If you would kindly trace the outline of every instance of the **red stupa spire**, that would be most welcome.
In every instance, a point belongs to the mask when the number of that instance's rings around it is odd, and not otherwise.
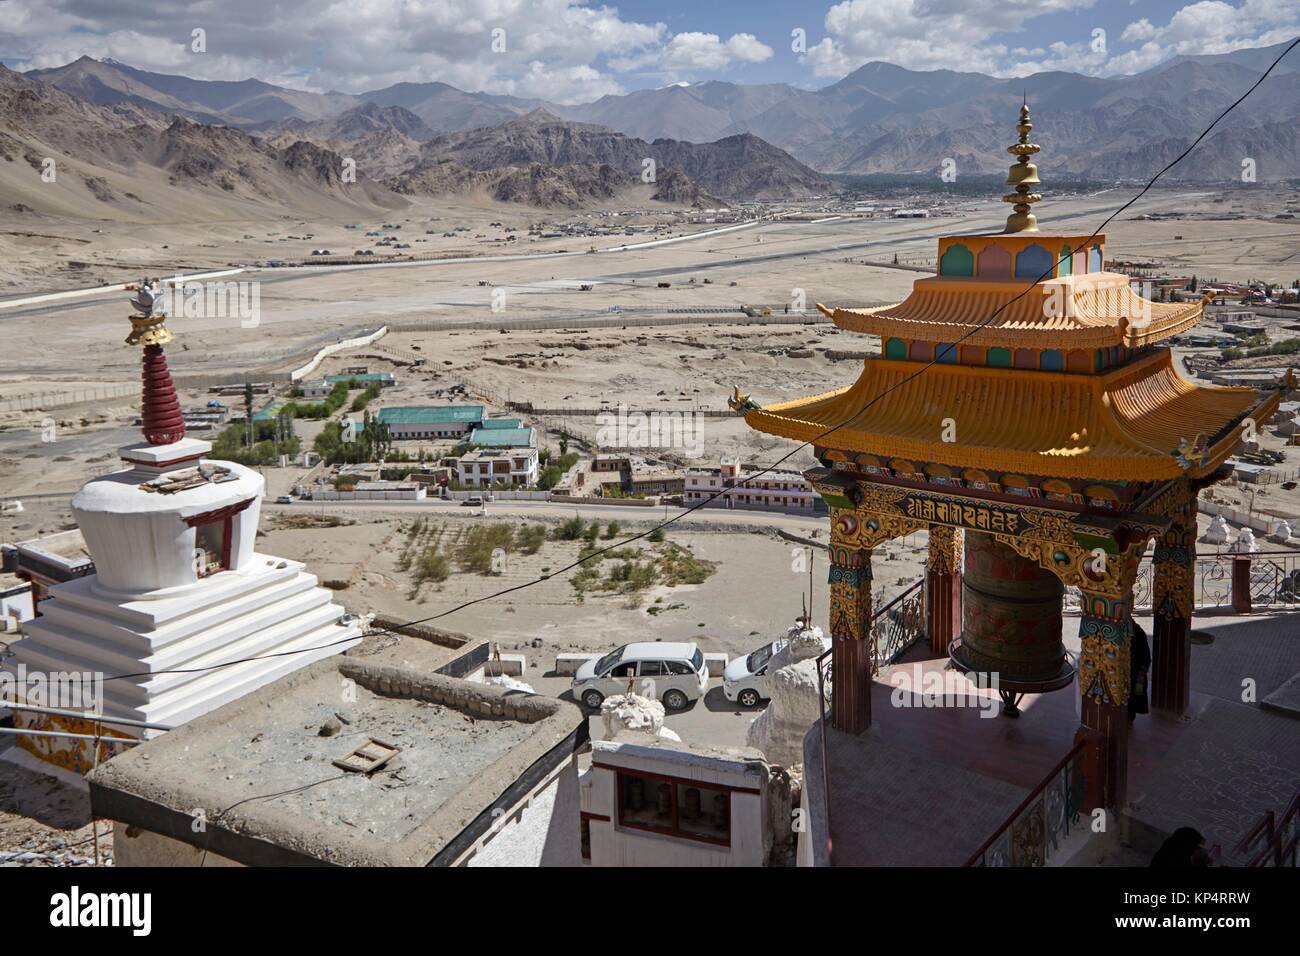
[[[154,344],[146,346],[143,353],[143,382],[142,413],[144,437],[152,444],[167,444],[178,441],[185,436],[184,420],[162,346]]]
[[[144,437],[150,444],[161,445],[177,442],[185,436],[184,419],[162,347],[175,338],[164,324],[166,314],[153,312],[159,293],[158,280],[141,280],[136,298],[131,300],[138,313],[131,316],[132,331],[125,341],[129,344],[143,344],[142,373],[142,416]]]

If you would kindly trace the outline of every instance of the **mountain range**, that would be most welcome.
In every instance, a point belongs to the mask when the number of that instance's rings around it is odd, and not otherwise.
[[[419,116],[404,107],[364,102],[313,120],[298,115],[256,122],[256,131],[217,121],[211,111],[171,108],[133,79],[129,96],[109,97],[107,80],[120,73],[113,63],[77,71],[76,94],[31,74],[17,74],[0,65],[0,195],[11,213],[37,212],[78,218],[145,221],[282,216],[359,216],[408,205],[411,196],[481,195],[489,199],[544,208],[577,208],[614,200],[703,207],[725,205],[727,199],[807,196],[831,191],[830,182],[781,151],[748,133],[700,144],[661,139],[651,143],[595,125],[567,122],[539,108],[498,125],[436,135]],[[269,108],[271,100],[253,84],[232,84],[217,90],[202,85],[200,91],[246,113]],[[179,86],[166,95],[173,104],[182,102]],[[655,164],[654,176],[642,176],[648,160]],[[94,103],[77,94],[109,100]],[[185,103],[206,105],[191,95]]]
[[[141,71],[111,60],[81,59],[62,67],[26,73],[96,105],[137,106],[263,134],[305,133],[337,141],[341,134],[325,128],[360,107],[382,108],[366,116],[416,142],[502,125],[539,109],[563,121],[595,125],[650,143],[663,139],[686,144],[714,142],[748,134],[791,154],[795,159],[823,173],[938,173],[944,159],[955,159],[959,173],[1002,172],[1021,96],[1029,96],[1044,173],[1096,179],[1142,179],[1182,151],[1210,122],[1253,83],[1286,44],[1216,55],[1179,56],[1137,75],[1100,78],[1060,71],[1009,79],[949,70],[917,71],[882,62],[869,63],[823,89],[804,90],[784,84],[749,85],[715,81],[632,92],[575,105],[461,90],[444,83],[404,83],[358,94],[300,92],[255,80],[215,82]],[[1295,131],[1300,122],[1300,53],[1293,53],[1169,177],[1184,180],[1240,179],[1243,159],[1253,159],[1259,180],[1300,177]]]

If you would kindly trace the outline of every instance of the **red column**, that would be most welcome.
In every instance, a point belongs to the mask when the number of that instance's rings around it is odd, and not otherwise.
[[[1129,723],[1126,706],[1084,696],[1081,708],[1081,725],[1075,736],[1075,742],[1084,741],[1083,768],[1085,785],[1083,809],[1088,812],[1098,807],[1117,808],[1122,807],[1126,794],[1127,762]]]
[[[1154,708],[1182,715],[1187,711],[1190,699],[1190,664],[1191,660],[1190,637],[1190,619],[1183,617],[1168,617],[1157,615],[1154,622],[1152,665],[1150,680],[1151,704]]]
[[[926,626],[931,654],[936,657],[948,657],[950,642],[958,635],[961,619],[961,575],[959,557],[963,537],[960,530],[933,524],[929,530],[929,555],[926,573]]]
[[[1251,559],[1247,556],[1235,556],[1232,562],[1232,605],[1234,613],[1241,614],[1251,613],[1250,577]]]
[[[833,637],[832,656],[832,726],[847,733],[860,734],[871,726],[871,703],[870,696],[872,677],[871,644],[867,641],[837,635]]]

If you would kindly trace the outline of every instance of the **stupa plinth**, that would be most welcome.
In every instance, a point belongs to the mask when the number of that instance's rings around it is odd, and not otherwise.
[[[95,573],[53,587],[5,668],[14,674],[85,674],[99,693],[71,709],[102,716],[102,720],[16,710],[17,727],[76,734],[95,733],[98,726],[114,736],[147,739],[163,731],[114,722],[114,718],[177,726],[323,657],[342,652],[360,640],[360,629],[300,562],[258,553],[255,547],[264,478],[239,463],[207,460],[211,443],[186,436],[184,418],[162,348],[174,337],[154,309],[156,288],[145,281],[135,299],[128,344],[142,346],[142,439],[118,450],[127,468],[86,482],[72,500],[72,511],[95,564]],[[23,735],[5,757],[50,773],[80,776],[124,747],[101,742],[98,755],[89,739]],[[24,703],[61,703],[28,699],[18,688]]]

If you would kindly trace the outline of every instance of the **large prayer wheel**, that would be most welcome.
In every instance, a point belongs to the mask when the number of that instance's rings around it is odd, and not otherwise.
[[[1053,573],[1025,558],[989,534],[966,531],[962,585],[963,597],[963,631],[950,647],[953,663],[964,671],[996,675],[998,688],[1008,706],[1008,716],[1014,716],[1018,694],[1047,692],[1070,684],[1074,675],[1062,642],[1062,583]]]

